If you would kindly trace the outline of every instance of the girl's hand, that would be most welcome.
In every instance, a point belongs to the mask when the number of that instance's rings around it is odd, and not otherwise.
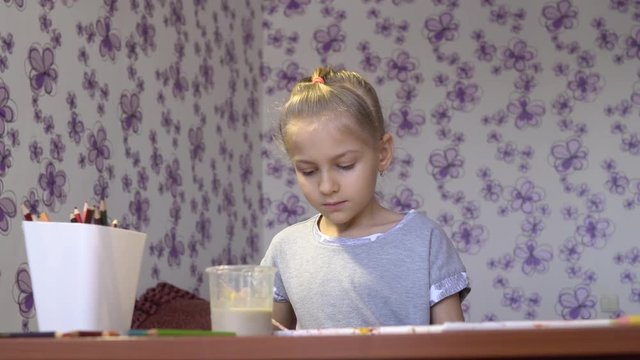
[[[288,329],[292,330],[296,328],[297,320],[296,316],[292,307],[291,303],[287,302],[273,302],[273,319]],[[282,330],[274,326],[274,330]]]

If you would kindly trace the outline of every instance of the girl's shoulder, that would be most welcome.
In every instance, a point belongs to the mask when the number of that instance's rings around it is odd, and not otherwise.
[[[308,218],[300,221],[294,224],[288,226],[277,233],[273,238],[272,242],[277,242],[288,241],[288,239],[293,239],[298,238],[301,236],[309,236],[312,234],[313,228],[317,222],[320,214],[316,214]]]
[[[424,211],[416,210],[414,209],[407,212],[402,220],[397,224],[395,228],[399,228],[413,232],[430,233],[434,231],[440,233],[444,233],[439,223],[428,217]]]
[[[435,224],[429,217],[428,218],[425,212],[416,209],[412,209],[403,214],[404,216],[396,226],[396,227],[400,227],[410,225],[416,226],[417,225],[422,226]]]
[[[316,221],[319,215],[315,215],[310,218],[288,226],[280,231],[271,239],[262,262],[268,264],[273,264],[277,262],[277,260],[286,254],[302,251],[302,249],[308,241],[299,241],[312,237],[312,232],[314,221]]]

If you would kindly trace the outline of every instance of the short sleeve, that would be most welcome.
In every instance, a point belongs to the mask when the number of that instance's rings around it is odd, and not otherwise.
[[[429,259],[430,263],[430,306],[453,294],[460,293],[461,302],[467,296],[470,291],[469,279],[464,265],[457,251],[444,231],[438,227],[434,227],[431,232],[430,251]]]
[[[274,255],[276,252],[274,248],[273,242],[272,242],[260,263],[260,265],[267,266],[274,266],[277,270],[275,274],[274,281],[273,297],[274,301],[279,302],[289,302],[288,296],[285,289],[278,264],[277,257]]]

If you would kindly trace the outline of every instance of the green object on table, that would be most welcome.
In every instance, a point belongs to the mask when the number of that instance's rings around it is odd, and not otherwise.
[[[215,331],[192,329],[175,329],[159,328],[157,329],[130,329],[127,333],[128,336],[158,336],[177,337],[210,336],[233,336],[237,335],[233,332]]]

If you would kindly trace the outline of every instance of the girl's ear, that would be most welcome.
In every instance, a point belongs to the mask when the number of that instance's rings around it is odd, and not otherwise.
[[[379,172],[385,171],[390,165],[393,158],[394,142],[393,136],[389,132],[385,133],[380,141],[379,162],[378,168]]]

